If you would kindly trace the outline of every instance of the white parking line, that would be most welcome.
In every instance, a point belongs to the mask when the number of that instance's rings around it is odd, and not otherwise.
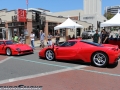
[[[72,67],[60,65],[47,63],[37,61],[24,59],[20,58],[16,58],[14,57],[13,59],[24,61],[34,63],[46,65],[59,67],[64,68],[70,68]]]
[[[44,76],[49,75],[60,73],[73,70],[76,69],[78,69],[83,68],[88,66],[84,66],[82,65],[80,66],[79,66],[71,68],[63,69],[49,72],[42,73],[34,75],[25,76],[16,78],[13,78],[5,80],[0,81],[0,84],[3,84],[13,82],[22,80],[35,78]]]
[[[91,70],[81,69],[77,69],[80,70],[93,73],[102,74],[112,76],[120,77],[120,74],[115,74],[103,72],[95,71],[96,70]]]
[[[1,63],[2,63],[14,57],[11,57],[13,56],[9,57],[8,57],[4,59],[1,61],[0,62]]]

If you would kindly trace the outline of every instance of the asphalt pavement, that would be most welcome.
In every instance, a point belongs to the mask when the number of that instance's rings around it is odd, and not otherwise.
[[[71,68],[76,67],[80,65],[82,66],[81,63],[67,62],[52,61],[48,61],[44,59],[39,59],[38,55],[38,51],[40,50],[36,50],[34,54],[30,54],[21,56],[10,56],[12,57],[0,65],[0,81],[2,80],[6,81],[4,80],[9,80],[9,79],[21,77],[26,76],[38,74],[55,71],[64,69],[69,68]]]

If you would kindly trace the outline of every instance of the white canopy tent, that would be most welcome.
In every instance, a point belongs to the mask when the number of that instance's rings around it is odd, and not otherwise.
[[[83,26],[78,24],[69,18],[61,24],[55,27],[54,26],[54,30],[62,29],[67,28],[74,29],[79,28],[83,28]]]
[[[101,23],[100,27],[105,27],[116,26],[120,26],[120,10],[118,10],[118,12],[114,17],[109,20],[108,20],[105,22]]]

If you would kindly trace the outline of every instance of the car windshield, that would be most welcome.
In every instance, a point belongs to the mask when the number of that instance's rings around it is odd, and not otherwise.
[[[14,43],[11,41],[6,41],[6,45],[12,45]]]
[[[69,41],[68,42],[64,42],[58,46],[62,47],[67,47],[72,46],[76,44],[76,41]]]

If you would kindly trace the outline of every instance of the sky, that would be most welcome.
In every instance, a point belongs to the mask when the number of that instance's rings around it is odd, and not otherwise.
[[[50,10],[52,12],[57,12],[64,11],[73,10],[82,9],[83,11],[83,0],[28,0],[28,8],[42,8],[48,10]],[[0,9],[5,9],[5,8],[9,10],[12,10],[20,8],[21,9],[25,9],[27,8],[26,1],[27,0],[0,0]],[[120,5],[120,0],[102,0],[102,14],[104,14],[104,8],[108,6]]]

